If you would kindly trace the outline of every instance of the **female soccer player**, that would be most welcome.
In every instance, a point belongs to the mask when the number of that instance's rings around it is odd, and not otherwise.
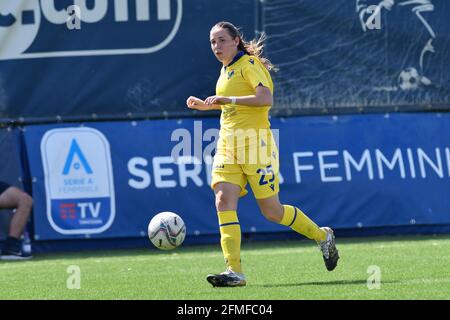
[[[273,101],[273,83],[269,72],[275,68],[270,61],[262,56],[263,38],[246,42],[236,27],[231,22],[219,22],[210,30],[210,41],[212,50],[218,60],[223,64],[216,88],[216,94],[204,100],[192,96],[187,99],[187,106],[192,109],[203,110],[221,109],[221,119],[220,136],[214,157],[211,186],[215,193],[215,199],[221,237],[221,244],[227,269],[219,274],[211,274],[207,276],[207,281],[216,287],[225,287],[246,286],[246,280],[242,271],[240,255],[241,239],[241,231],[237,214],[238,199],[247,193],[246,186],[249,182],[262,214],[269,220],[290,227],[295,231],[317,242],[322,252],[326,267],[330,271],[336,267],[339,258],[332,229],[326,227],[320,228],[295,206],[281,204],[278,197],[279,187],[278,169],[279,165],[278,150],[271,133],[268,113]]]

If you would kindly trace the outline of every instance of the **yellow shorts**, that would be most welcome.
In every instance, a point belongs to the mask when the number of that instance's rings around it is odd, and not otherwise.
[[[242,148],[233,148],[234,152],[230,151],[230,148],[226,148],[226,144],[223,139],[219,139],[213,163],[211,187],[213,190],[217,183],[222,182],[232,183],[241,187],[240,197],[244,196],[249,192],[246,188],[247,183],[249,183],[256,199],[265,199],[277,194],[279,191],[279,158],[278,149],[271,135],[267,139],[263,138],[258,139],[257,144],[247,145]]]

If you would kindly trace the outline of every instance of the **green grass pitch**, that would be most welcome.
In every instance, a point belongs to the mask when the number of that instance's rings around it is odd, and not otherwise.
[[[219,244],[203,246],[182,246],[175,250],[166,252],[150,249],[97,251],[78,253],[39,254],[31,261],[13,262],[0,262],[0,299],[136,299],[169,300],[187,299],[192,300],[232,300],[260,299],[264,300],[323,299],[450,299],[450,236],[416,236],[412,237],[387,237],[336,239],[341,258],[337,268],[332,272],[326,271],[320,252],[312,241],[243,242],[242,255],[248,286],[237,288],[214,288],[204,280],[208,273],[224,271],[224,264]],[[368,281],[372,284],[373,274],[368,272],[370,266],[377,266],[381,272],[380,289],[368,289]],[[80,268],[80,289],[69,289],[73,273],[68,273],[71,264]]]

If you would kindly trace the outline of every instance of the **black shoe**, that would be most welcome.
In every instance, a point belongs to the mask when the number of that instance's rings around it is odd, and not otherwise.
[[[325,264],[326,267],[328,271],[332,271],[336,268],[339,257],[338,251],[335,244],[335,240],[334,233],[332,229],[328,227],[323,227],[322,230],[326,231],[327,235],[327,239],[323,241],[318,243],[319,246],[322,253]]]
[[[17,251],[5,250],[7,251],[2,251],[1,255],[0,256],[0,260],[8,261],[27,260],[32,259],[32,255],[27,253],[22,252],[21,250]]]
[[[8,237],[5,241],[0,256],[0,260],[6,260],[10,261],[17,260],[27,260],[32,258],[31,254],[30,253],[26,253],[22,251],[22,241],[14,237]]]
[[[246,280],[244,275],[240,273],[236,273],[229,269],[228,270],[219,274],[209,274],[206,279],[209,283],[213,285],[213,287],[232,287],[245,286],[246,284]]]

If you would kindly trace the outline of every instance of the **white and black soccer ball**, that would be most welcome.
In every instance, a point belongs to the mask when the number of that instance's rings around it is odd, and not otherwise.
[[[404,90],[405,91],[410,91],[418,89],[421,84],[421,77],[416,69],[412,67],[410,67],[401,71],[398,77],[398,82],[400,89]]]
[[[165,250],[169,250],[174,249],[182,244],[185,238],[186,234],[186,227],[184,222],[180,216],[172,212],[161,212],[154,216],[151,220],[148,226],[148,235],[150,240],[158,249]]]

